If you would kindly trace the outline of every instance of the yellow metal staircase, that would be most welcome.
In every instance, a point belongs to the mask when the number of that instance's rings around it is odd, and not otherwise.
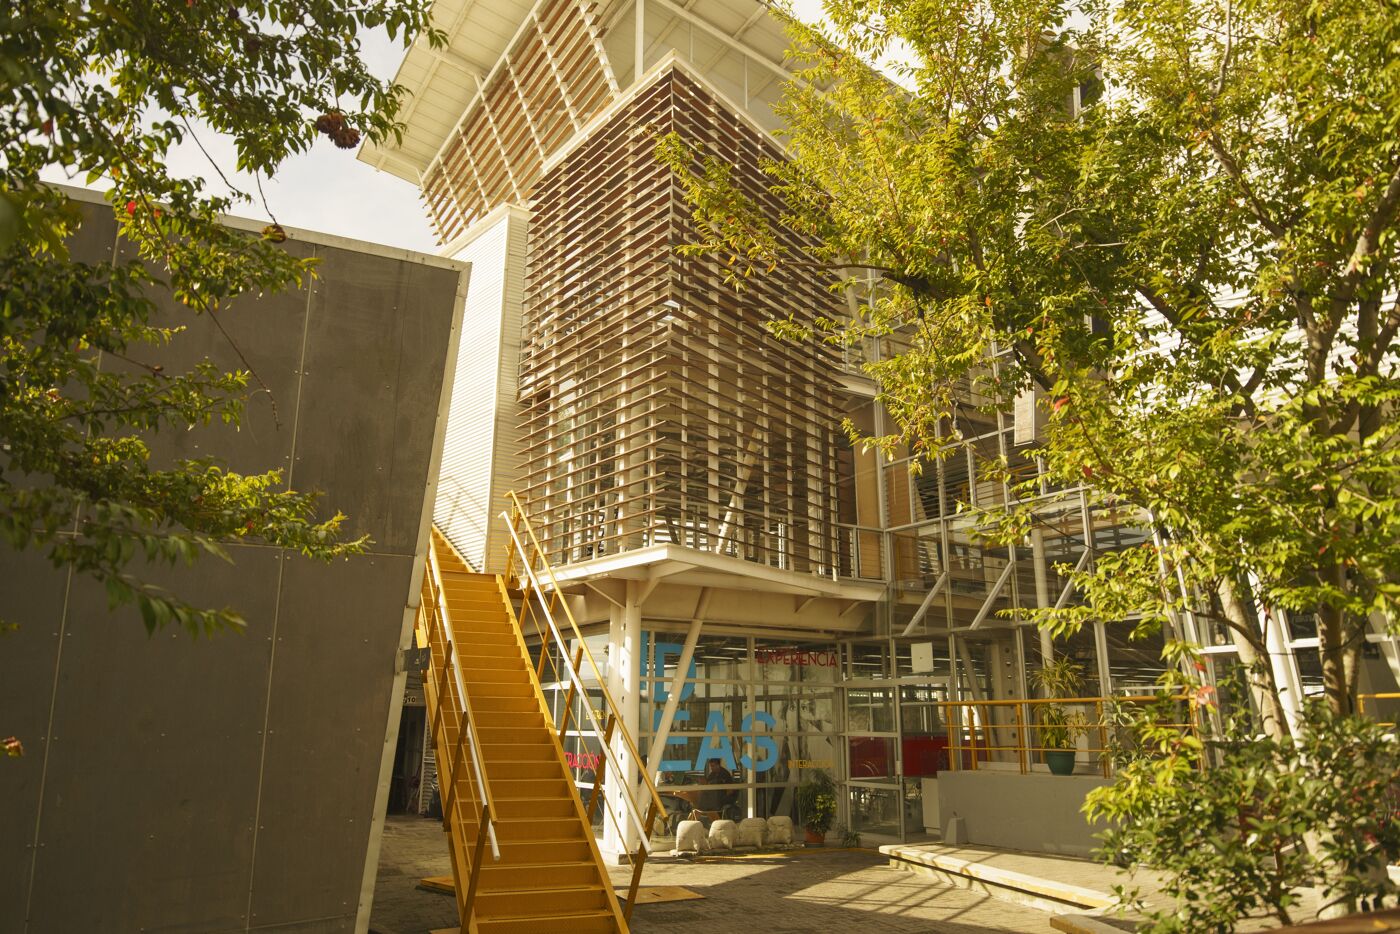
[[[474,573],[435,528],[424,578],[417,628],[418,645],[431,651],[424,686],[438,768],[444,827],[449,838],[458,907],[463,932],[626,932],[628,915],[615,893],[592,830],[596,791],[586,806],[577,793],[560,741],[570,726],[554,724],[515,609],[531,620],[543,614],[561,645],[560,632],[549,613],[558,605],[530,585],[538,580],[522,551],[511,555],[516,571],[526,568],[516,589],[503,576]],[[651,781],[642,782],[656,806],[649,807],[633,865],[630,910],[646,852],[648,835],[660,805]],[[596,730],[606,741],[624,738],[633,758],[637,755],[630,737],[614,736],[621,725],[610,710],[607,727]],[[572,707],[581,653],[575,653],[568,707]],[[540,630],[536,647],[542,666],[547,652],[539,652],[539,642],[549,645],[548,634]],[[640,812],[630,800],[632,823],[641,830]],[[523,515],[510,528],[517,544]]]

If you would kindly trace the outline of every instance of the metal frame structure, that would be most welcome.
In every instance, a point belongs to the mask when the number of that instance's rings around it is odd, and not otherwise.
[[[993,411],[980,387],[1002,367],[996,354],[962,388],[958,452],[938,464],[850,449],[839,432],[843,416],[869,435],[887,434],[886,417],[860,364],[899,352],[906,337],[897,333],[855,349],[781,343],[766,333],[766,321],[848,314],[878,286],[836,294],[822,276],[785,270],[736,291],[715,261],[676,253],[696,236],[683,192],[653,156],[655,136],[672,131],[733,166],[733,179],[777,218],[784,210],[764,185],[763,162],[781,157],[774,106],[789,72],[782,30],[758,0],[537,0],[439,0],[437,12],[450,37],[446,56],[416,45],[399,76],[422,99],[409,114],[406,142],[396,150],[366,148],[361,157],[420,184],[446,252],[453,253],[508,209],[525,228],[523,250],[499,260],[521,297],[506,300],[500,345],[482,349],[481,366],[498,366],[516,424],[491,483],[462,497],[486,519],[499,511],[501,491],[516,488],[583,637],[606,638],[609,654],[597,682],[621,700],[628,733],[636,735],[642,633],[659,627],[686,635],[673,700],[701,632],[744,633],[882,646],[891,660],[914,643],[936,645],[943,668],[927,677],[954,702],[981,705],[987,730],[1008,729],[1031,695],[1025,672],[1055,655],[1068,654],[1085,664],[1087,692],[1106,697],[1150,684],[1163,666],[1153,646],[1138,648],[1101,620],[1064,643],[1032,630],[1022,610],[1078,600],[1066,572],[1149,539],[1111,508],[1091,505],[1086,490],[1038,488],[1044,504],[1037,528],[1018,546],[993,547],[976,538],[960,505],[1008,503],[1016,480],[1041,476],[1036,450],[1045,401],[1030,393],[1007,411]],[[1170,634],[1202,641],[1210,660],[1235,648],[1188,613]],[[1308,642],[1279,631],[1283,683],[1305,688],[1293,655]],[[678,710],[666,703],[650,735],[665,746]],[[620,749],[621,784],[637,787],[637,758]],[[1005,458],[1012,482],[989,482],[979,468]],[[1391,670],[1400,676],[1400,644],[1377,633]],[[464,82],[443,79],[454,67],[471,73]],[[811,246],[790,232],[785,247]]]

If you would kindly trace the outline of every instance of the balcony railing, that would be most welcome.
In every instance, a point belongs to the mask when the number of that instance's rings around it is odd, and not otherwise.
[[[1121,705],[1143,705],[1161,700],[1156,695],[1138,696],[1127,695],[1110,697],[945,701],[931,705],[938,708],[948,733],[948,770],[955,771],[990,769],[1028,773],[1047,759],[1046,754],[1058,751],[1074,752],[1076,764],[1082,763],[1106,777],[1111,774],[1113,753],[1138,741],[1114,714]],[[1200,716],[1194,696],[1174,697],[1177,720],[1155,721],[1154,726],[1199,738]],[[1075,742],[1070,747],[1049,741],[1052,735],[1065,735],[1066,727],[1051,722],[1047,714],[1055,708],[1075,719],[1068,729]]]

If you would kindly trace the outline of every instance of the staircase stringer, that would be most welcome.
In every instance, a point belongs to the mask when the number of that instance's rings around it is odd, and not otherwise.
[[[433,732],[434,752],[438,762],[438,789],[439,805],[443,813],[443,831],[448,840],[459,917],[467,917],[464,903],[466,888],[465,882],[470,876],[470,860],[457,825],[461,823],[458,813],[463,805],[463,796],[459,793],[451,793],[452,807],[448,809],[449,791],[442,782],[453,780],[451,761],[461,727],[460,718],[450,703],[443,709],[443,697],[438,694],[446,661],[446,642],[433,639],[434,628],[425,623],[416,628],[415,641],[419,648],[428,648],[430,660],[427,677],[423,681],[426,714],[435,728]],[[428,579],[429,571],[425,568],[419,616],[436,611],[433,592]],[[449,679],[446,683],[446,695],[450,698],[455,687]],[[475,796],[475,789],[467,801],[469,805]],[[475,933],[474,925],[467,929]]]
[[[607,865],[599,848],[572,772],[568,764],[560,738],[557,723],[545,697],[535,667],[531,662],[520,621],[513,606],[505,578],[501,575],[495,575],[504,606],[520,649],[526,660],[526,671],[545,721],[550,727],[551,745],[565,780],[577,819],[584,829],[584,835],[599,875],[599,880],[620,932],[627,934],[629,927],[609,874]],[[586,693],[581,699],[581,703],[589,703]],[[548,645],[541,645],[541,651],[547,651]]]

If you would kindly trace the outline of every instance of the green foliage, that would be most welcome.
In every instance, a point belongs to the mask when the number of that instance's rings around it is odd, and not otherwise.
[[[1138,635],[1154,632],[1192,600],[1200,617],[1233,633],[1243,657],[1264,652],[1256,605],[1312,612],[1317,618],[1327,697],[1337,711],[1351,710],[1361,633],[1371,615],[1400,620],[1400,420],[1396,420],[1400,274],[1400,0],[1173,0],[1010,0],[995,2],[826,0],[823,27],[789,23],[803,80],[788,86],[781,107],[790,158],[766,167],[788,213],[770,218],[733,184],[713,155],[668,138],[659,148],[689,194],[702,239],[686,248],[715,252],[740,282],[782,262],[828,267],[867,301],[848,319],[819,323],[823,339],[847,346],[886,336],[897,351],[867,365],[896,428],[883,437],[852,437],[887,454],[936,459],[962,439],[969,383],[996,409],[1033,390],[1049,411],[1041,478],[1019,484],[1006,463],[988,465],[987,478],[1005,480],[1022,501],[980,515],[986,535],[1020,543],[1041,514],[1087,489],[1093,505],[1151,532],[1158,547],[1099,561],[1073,577],[1086,602],[1035,615],[1061,634],[1092,620],[1135,618]],[[822,246],[799,256],[777,250],[774,224],[818,236]]]
[[[824,0],[825,26],[790,23],[796,55],[807,67],[782,101],[790,159],[767,168],[789,214],[765,218],[706,153],[669,139],[661,152],[686,186],[703,239],[689,249],[718,252],[738,281],[787,262],[840,271],[864,303],[850,318],[821,325],[823,339],[850,346],[885,337],[895,351],[866,366],[895,425],[888,436],[852,438],[891,456],[944,457],[963,439],[969,385],[995,410],[1032,391],[1049,417],[1035,479],[1019,480],[1008,461],[986,464],[982,479],[1007,484],[1012,502],[975,513],[984,536],[1022,547],[1034,526],[1087,496],[1100,522],[1141,528],[1149,544],[1061,568],[1083,600],[1029,613],[1039,625],[1067,635],[1088,622],[1132,620],[1134,636],[1167,632],[1167,661],[1190,671],[1196,650],[1178,625],[1188,618],[1233,641],[1258,727],[1237,721],[1209,746],[1180,728],[1180,700],[1134,714],[1132,751],[1114,785],[1091,800],[1091,813],[1118,822],[1109,842],[1117,855],[1166,870],[1180,914],[1159,919],[1160,930],[1231,929],[1236,918],[1263,909],[1285,919],[1301,886],[1316,883],[1341,904],[1380,890],[1378,860],[1395,858],[1395,824],[1378,819],[1384,791],[1400,769],[1392,739],[1352,718],[1360,649],[1369,619],[1400,620],[1400,306],[1400,0],[997,0]],[[1316,617],[1327,709],[1311,704],[1298,735],[1289,736],[1262,632],[1286,609]],[[775,223],[821,238],[822,247],[801,256],[776,252]]]
[[[243,625],[235,609],[200,607],[140,579],[134,564],[183,564],[209,554],[226,558],[226,542],[256,541],[326,559],[363,550],[365,539],[342,540],[340,513],[318,517],[314,495],[288,490],[280,471],[248,476],[229,472],[209,459],[153,464],[148,439],[157,434],[239,421],[254,372],[222,372],[206,362],[179,374],[142,360],[153,348],[181,339],[179,322],[156,324],[151,292],[166,289],[193,315],[235,314],[228,301],[241,293],[273,292],[314,275],[313,263],[290,256],[278,244],[286,237],[274,221],[259,239],[221,225],[220,213],[252,198],[238,191],[219,197],[207,195],[203,179],[172,176],[165,159],[172,146],[195,137],[196,123],[233,136],[239,169],[260,177],[272,174],[287,155],[308,150],[321,132],[346,149],[363,134],[373,141],[394,137],[401,129],[394,120],[404,90],[373,78],[359,58],[359,31],[380,26],[406,41],[426,28],[429,42],[442,40],[428,25],[427,0],[369,0],[349,6],[324,0],[265,0],[243,4],[123,0],[74,4],[17,0],[0,9],[0,539],[12,548],[41,548],[57,566],[67,565],[102,582],[113,605],[136,602],[149,632],[174,623],[195,634]],[[80,226],[80,213],[64,194],[40,182],[45,172],[103,183],[128,250],[127,258],[90,265],[73,259],[66,244]]]
[[[1319,701],[1308,702],[1298,736],[1280,740],[1261,735],[1243,712],[1227,718],[1221,738],[1203,743],[1180,729],[1180,702],[1165,694],[1153,704],[1122,708],[1127,726],[1138,742],[1120,755],[1114,783],[1089,793],[1084,810],[1091,819],[1108,822],[1102,856],[1134,869],[1143,865],[1166,873],[1164,892],[1174,903],[1150,914],[1153,932],[1231,930],[1244,918],[1271,917],[1286,925],[1300,920],[1300,899],[1308,888],[1316,887],[1321,905],[1346,905],[1393,893],[1384,868],[1400,859],[1399,787],[1400,745],[1392,731],[1363,718],[1335,716]],[[1131,903],[1136,894],[1119,888],[1120,896]]]
[[[1036,704],[1034,708],[1041,744],[1046,749],[1067,750],[1074,749],[1079,738],[1087,733],[1089,724],[1083,712],[1058,703]],[[1083,696],[1083,668],[1071,658],[1062,656],[1031,673],[1031,680],[1035,686],[1045,692],[1046,698],[1061,699]]]
[[[835,817],[837,806],[835,795],[835,785],[830,775],[823,771],[818,771],[799,785],[795,793],[795,800],[804,826],[807,830],[824,835],[831,827]]]

